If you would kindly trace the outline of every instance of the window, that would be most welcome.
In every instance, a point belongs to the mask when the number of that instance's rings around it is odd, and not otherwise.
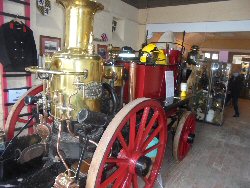
[[[210,53],[205,53],[205,58],[210,59],[211,57]]]
[[[112,32],[115,32],[116,30],[117,24],[117,20],[113,19],[112,24]]]
[[[218,60],[219,58],[219,54],[215,53],[212,54],[212,59],[214,60]]]
[[[219,60],[219,53],[217,52],[203,52],[205,56],[205,58],[215,60]]]

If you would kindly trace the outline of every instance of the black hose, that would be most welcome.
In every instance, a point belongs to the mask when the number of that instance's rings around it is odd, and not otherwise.
[[[107,90],[111,96],[111,98],[113,105],[111,112],[111,114],[115,114],[117,112],[118,108],[118,104],[119,100],[116,92],[108,83],[103,83],[102,86],[103,84],[103,88]]]
[[[75,176],[75,180],[77,183],[78,185],[79,181],[79,178],[80,168],[84,157],[85,151],[87,148],[87,144],[89,140],[88,137],[85,136],[84,141],[84,145],[81,151],[81,153],[77,169]]]

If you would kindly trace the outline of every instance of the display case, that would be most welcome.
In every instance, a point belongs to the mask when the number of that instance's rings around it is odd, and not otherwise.
[[[242,58],[243,63],[242,64],[241,70],[241,74],[243,78],[243,87],[241,91],[240,97],[246,99],[250,99],[250,59],[249,57],[247,58]]]
[[[227,90],[229,78],[229,74],[231,69],[231,64],[224,63],[218,62],[204,62],[200,64],[200,69],[197,75],[198,82],[197,86],[200,90],[197,96],[194,104],[198,120],[203,121],[217,125],[223,125],[223,118],[225,102],[227,94]]]

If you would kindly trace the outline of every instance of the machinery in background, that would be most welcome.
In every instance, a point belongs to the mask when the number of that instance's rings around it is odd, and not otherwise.
[[[197,119],[203,121],[217,125],[223,125],[223,118],[225,103],[227,95],[227,90],[229,78],[229,74],[231,70],[231,65],[226,63],[218,62],[210,62],[206,60],[205,61],[201,61],[199,67],[197,77],[198,80],[197,83],[198,90],[202,91],[197,94],[196,100],[194,102],[194,108],[196,109]]]
[[[147,53],[145,61],[136,59],[130,48],[124,47],[119,55],[116,50],[110,51],[110,58],[105,62],[93,51],[93,17],[96,12],[103,9],[102,4],[89,0],[57,0],[66,10],[66,32],[65,49],[54,54],[44,67],[27,67],[26,70],[37,74],[44,84],[32,88],[15,104],[8,117],[6,134],[7,144],[0,157],[0,177],[2,181],[19,187],[38,187],[70,188],[85,187],[89,188],[118,187],[137,187],[141,186],[149,188],[154,187],[165,153],[168,132],[173,136],[173,155],[177,161],[181,161],[188,153],[194,141],[196,124],[195,114],[190,109],[189,102],[193,95],[184,98],[174,97],[166,101],[166,86],[165,71],[174,71],[174,83],[178,89],[180,70],[180,52],[170,51],[171,62],[166,66],[164,52],[149,45],[150,49],[142,49],[143,53]],[[34,129],[36,133],[26,136],[18,136],[26,129]],[[29,114],[24,112],[24,102],[31,109]],[[14,173],[10,165],[15,167],[15,176],[9,177]],[[24,126],[18,127],[19,123],[24,123]]]
[[[243,64],[242,62],[241,74],[243,77],[243,81],[244,87],[242,89],[240,97],[242,98],[249,99],[250,99],[250,65],[249,67],[250,62],[250,58],[249,58],[245,57],[247,58],[242,58]]]

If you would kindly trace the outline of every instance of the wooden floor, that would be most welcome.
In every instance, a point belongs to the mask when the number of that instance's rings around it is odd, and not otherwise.
[[[250,188],[250,100],[239,100],[240,116],[239,118],[232,117],[234,113],[232,106],[225,107],[224,123],[222,127],[203,123],[198,123],[197,130],[196,139],[192,149],[186,158],[178,164],[173,161],[170,148],[168,148],[163,167],[161,171],[161,176],[163,180],[162,187],[159,184],[154,187],[177,188]]]

